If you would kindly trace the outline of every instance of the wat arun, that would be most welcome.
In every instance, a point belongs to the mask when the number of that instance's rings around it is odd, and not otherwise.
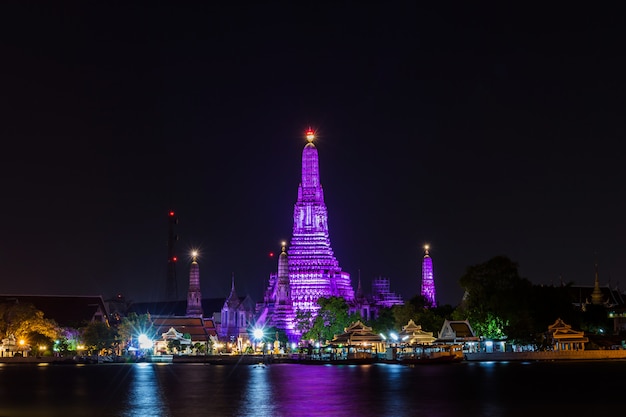
[[[314,143],[315,135],[313,130],[309,129],[306,133],[307,143],[303,149],[301,179],[294,208],[292,236],[287,250],[284,245],[279,259],[278,272],[271,275],[257,323],[261,322],[285,331],[290,340],[296,340],[300,337],[294,323],[296,314],[309,312],[315,315],[319,309],[318,298],[335,296],[344,298],[349,304],[353,304],[355,297],[349,274],[340,267],[331,246],[328,224],[328,213],[320,180],[318,151]]]

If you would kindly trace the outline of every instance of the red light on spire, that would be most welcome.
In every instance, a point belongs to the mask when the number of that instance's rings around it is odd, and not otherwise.
[[[169,214],[170,217],[173,217],[175,215],[174,211],[170,211]]]
[[[177,261],[177,257],[175,255],[172,259],[173,262],[176,262]]]
[[[310,142],[312,142],[313,141],[315,137],[315,133],[313,129],[309,127],[306,131],[305,135],[307,140]]]
[[[269,252],[269,257],[274,257],[274,253],[273,252]]]

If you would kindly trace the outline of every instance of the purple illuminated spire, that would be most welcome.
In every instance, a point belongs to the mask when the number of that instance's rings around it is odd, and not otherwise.
[[[436,307],[435,284],[434,285],[433,269],[432,260],[429,254],[429,245],[424,245],[424,252],[425,252],[422,264],[422,280],[421,295],[425,298],[427,306],[432,307]]]
[[[340,296],[344,298],[349,302],[354,300],[354,291],[351,285],[349,273],[342,271],[331,247],[328,228],[328,216],[319,175],[318,151],[312,142],[315,136],[313,130],[309,129],[306,133],[308,142],[303,149],[302,158],[302,177],[298,188],[297,201],[294,207],[294,214],[293,233],[288,253],[289,281],[294,312],[301,311],[308,311],[315,312],[320,308],[316,303],[320,297]]]
[[[194,251],[192,255],[192,261],[190,269],[188,294],[187,297],[187,305],[186,316],[202,316],[203,312],[201,303],[202,297],[200,290],[199,267],[197,261],[197,252]]]
[[[265,292],[264,303],[258,308],[259,312],[256,321],[256,327],[269,326],[273,326],[280,330],[284,330],[290,342],[298,342],[299,338],[294,330],[295,326],[295,316],[293,309],[289,280],[288,256],[286,250],[286,242],[282,242],[282,251],[278,258],[278,272],[270,274],[269,285]]]
[[[276,304],[281,305],[287,305],[291,306],[291,300],[289,280],[289,276],[288,257],[286,251],[285,244],[283,241],[281,253],[279,256],[278,263],[277,285],[276,294]]]

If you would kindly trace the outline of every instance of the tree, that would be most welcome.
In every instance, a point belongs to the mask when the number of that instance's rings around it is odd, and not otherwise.
[[[151,340],[154,340],[156,336],[156,332],[153,323],[149,314],[145,314],[139,315],[133,312],[132,311],[129,315],[123,318],[117,327],[117,331],[120,341],[125,347],[133,346],[137,348],[139,347],[137,342],[139,335],[144,334]]]
[[[91,322],[86,326],[80,329],[83,343],[89,354],[96,353],[113,348],[116,342],[116,331],[103,322]]]
[[[466,292],[466,296],[461,306],[462,311],[471,323],[474,329],[482,329],[479,331],[487,331],[491,334],[498,334],[514,339],[528,339],[532,333],[532,324],[530,318],[530,310],[528,302],[531,296],[532,284],[526,279],[519,276],[517,263],[504,256],[497,256],[482,264],[468,267],[465,274],[460,278],[460,283]],[[489,336],[478,332],[479,336]]]
[[[330,298],[322,297],[318,299],[318,304],[320,308],[309,331],[302,336],[307,339],[311,339],[321,341],[328,341],[333,339],[335,335],[343,333],[345,328],[355,321],[360,319],[360,315],[356,314],[349,315],[349,307],[345,299],[341,297],[331,296]]]
[[[451,320],[454,309],[448,305],[437,307],[429,307],[425,297],[417,295],[403,305],[395,306],[390,310],[393,312],[394,323],[393,327],[399,331],[411,320],[422,327],[423,331],[431,331],[436,334],[441,328],[446,318]]]
[[[30,332],[26,335],[26,339],[31,347],[33,354],[40,355],[51,354],[52,348],[54,343],[53,339],[50,338],[38,332],[34,331]]]
[[[179,353],[181,349],[181,344],[180,340],[176,339],[172,339],[167,342],[167,348],[170,353]]]
[[[70,343],[65,337],[61,337],[58,341],[55,341],[54,348],[61,356],[66,356],[72,349]],[[74,349],[75,351],[75,346]]]
[[[0,335],[7,336],[12,334],[18,339],[24,339],[28,341],[27,336],[31,333],[36,333],[53,340],[59,337],[61,330],[56,322],[50,319],[46,319],[43,312],[35,308],[35,306],[29,303],[0,303]]]
[[[580,310],[574,307],[571,291],[572,282],[562,285],[557,286],[551,285],[534,285],[532,289],[530,303],[533,307],[532,312],[533,331],[536,333],[542,333],[546,331],[549,325],[553,324],[557,318],[560,318],[577,329],[581,327],[581,323]]]
[[[591,304],[587,306],[581,314],[581,329],[589,333],[600,334],[611,333],[613,325],[612,320],[608,318],[606,307],[603,305],[595,305]]]
[[[203,344],[199,342],[197,342],[193,345],[193,349],[198,353],[203,354],[206,352],[206,346]]]
[[[366,324],[372,327],[372,332],[387,334],[390,332],[398,330],[396,314],[412,314],[413,310],[412,306],[405,308],[405,306],[396,306],[393,308],[381,308],[378,310],[378,314],[376,318],[371,320]],[[407,311],[411,313],[404,313]]]

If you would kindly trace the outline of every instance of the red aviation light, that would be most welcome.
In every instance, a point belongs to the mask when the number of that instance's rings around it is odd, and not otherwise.
[[[174,211],[170,211],[169,214],[170,217],[173,217],[175,215]]]
[[[172,256],[172,261],[175,262],[177,261],[177,257],[175,255],[173,258]]]
[[[309,128],[306,131],[305,136],[306,134],[306,138],[310,143],[315,137],[315,133],[313,129]]]

